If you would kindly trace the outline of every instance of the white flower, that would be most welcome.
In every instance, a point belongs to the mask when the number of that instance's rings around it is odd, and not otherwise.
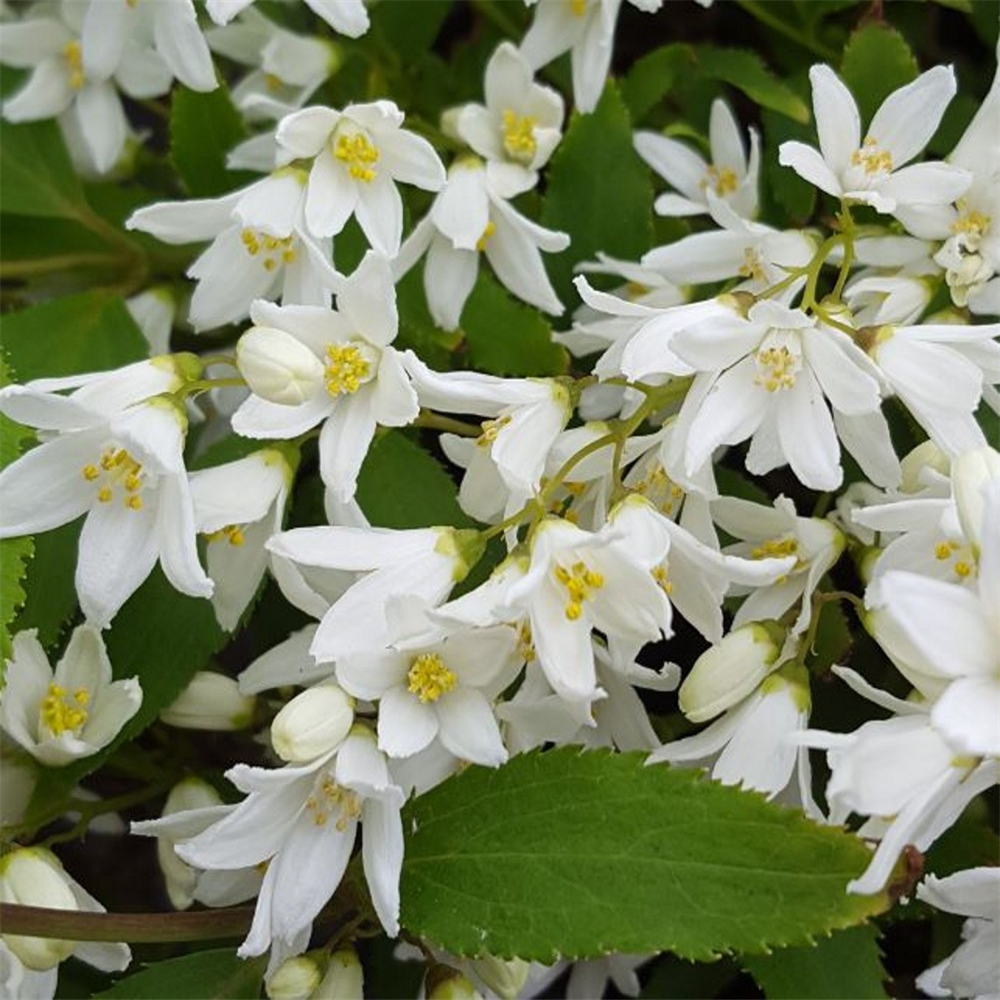
[[[361,37],[369,28],[369,19],[363,0],[305,0],[306,6],[338,32],[352,38]],[[254,0],[206,0],[206,8],[212,20],[221,25],[226,24],[256,1]]]
[[[329,303],[328,274],[331,269],[317,261],[330,257],[330,241],[313,242],[303,230],[306,172],[293,168],[281,168],[263,179],[222,197],[178,202],[161,202],[138,209],[126,222],[126,228],[144,231],[167,243],[182,244],[211,239],[212,243],[191,265],[186,274],[196,281],[188,318],[196,330],[209,329],[244,318],[253,299],[282,297],[282,302],[326,307]]]
[[[942,162],[928,162],[904,167],[920,152],[937,129],[946,107],[957,90],[953,69],[938,65],[889,95],[878,109],[862,142],[859,110],[849,90],[828,66],[818,64],[810,69],[814,110],[820,146],[820,152],[800,142],[784,142],[779,149],[779,163],[791,167],[806,180],[835,197],[872,206],[880,212],[893,214],[897,208],[917,204],[945,204],[955,201],[967,189],[972,178],[967,171]]]
[[[724,531],[743,541],[727,548],[725,552],[755,559],[769,559],[793,556],[797,559],[794,569],[773,584],[756,590],[742,603],[733,620],[733,629],[746,623],[780,618],[801,599],[800,612],[789,630],[792,637],[801,634],[808,626],[811,619],[811,596],[825,574],[836,562],[844,548],[844,535],[827,520],[796,516],[794,502],[780,495],[770,507],[731,497],[725,497],[711,503],[712,518]]]
[[[394,597],[421,598],[432,606],[437,605],[466,574],[482,553],[484,544],[478,532],[441,527],[397,531],[377,528],[318,527],[293,529],[274,536],[266,546],[273,553],[303,566],[353,571],[359,575],[325,613],[309,649],[318,662],[330,662],[347,655],[388,648],[393,637],[385,606]]]
[[[392,268],[398,281],[426,251],[424,286],[432,317],[442,328],[450,330],[458,327],[462,310],[475,284],[481,254],[485,254],[497,277],[515,296],[550,313],[559,315],[564,310],[547,276],[540,252],[560,252],[570,244],[567,234],[544,228],[516,211],[496,188],[490,168],[476,157],[468,156],[457,159],[449,169],[445,186],[437,196],[427,216],[419,222],[403,244]]]
[[[349,279],[341,279],[336,288],[338,311],[306,306],[278,307],[263,301],[254,302],[250,314],[256,325],[239,341],[236,361],[254,393],[233,415],[233,430],[251,438],[294,438],[322,421],[319,445],[322,480],[341,502],[352,499],[358,474],[377,425],[404,426],[415,418],[420,408],[397,351],[390,346],[398,331],[395,293],[387,261],[377,253],[369,252]]]
[[[246,728],[251,722],[256,699],[241,692],[235,680],[223,674],[213,671],[197,671],[179,696],[160,713],[160,720],[166,724],[178,728],[224,732]]]
[[[994,867],[981,867],[958,872],[941,879],[930,874],[917,888],[917,897],[940,910],[967,917],[962,927],[962,944],[944,960],[921,974],[916,981],[917,988],[931,997],[956,997],[986,1000],[997,995],[997,984],[1000,979],[1000,870]]]
[[[125,943],[83,942],[5,934],[0,939],[0,981],[10,997],[51,998],[55,992],[59,963],[71,955],[104,972],[121,972],[130,964],[132,954]],[[4,903],[97,913],[106,913],[105,908],[65,871],[59,859],[49,850],[39,847],[17,848],[0,859],[0,900]]]
[[[394,937],[398,932],[399,896],[398,884],[403,854],[403,837],[399,812],[404,800],[402,791],[391,781],[384,757],[378,752],[373,735],[358,727],[335,751],[306,765],[267,770],[240,764],[229,770],[226,776],[248,797],[216,824],[176,846],[177,854],[188,863],[203,869],[239,869],[267,862],[267,870],[261,886],[252,927],[238,954],[244,957],[262,954],[272,945],[293,955],[305,949],[313,920],[338,887],[352,852],[359,820],[364,828],[362,853],[364,868],[375,909],[386,931]]]
[[[346,690],[360,698],[379,702],[378,729],[379,748],[392,757],[407,757],[419,752],[437,738],[450,753],[469,762],[495,767],[505,762],[507,755],[492,708],[492,701],[510,684],[522,662],[518,654],[517,636],[514,630],[502,625],[489,628],[444,632],[438,641],[395,650],[343,657],[337,661],[337,678]]]
[[[395,182],[411,183],[426,190],[437,191],[445,181],[444,169],[431,144],[413,133],[400,128],[405,116],[392,101],[383,100],[370,103],[349,105],[339,112],[323,106],[312,106],[285,117],[278,126],[279,163],[288,163],[297,159],[313,160],[306,192],[305,221],[310,234],[319,238],[337,235],[352,214],[356,214],[358,222],[372,247],[391,259],[399,250],[402,231],[402,202]]]
[[[282,525],[285,504],[294,473],[286,455],[275,448],[258,451],[239,460],[191,473],[190,480],[197,530],[206,535],[208,544],[206,558],[208,573],[215,585],[212,601],[219,624],[228,631],[233,631],[261,583],[268,563],[265,543]]]
[[[61,766],[99,751],[112,742],[126,722],[134,716],[142,703],[142,691],[137,678],[112,681],[112,669],[100,632],[85,624],[76,629],[54,672],[34,629],[14,635],[11,657],[6,666],[5,683],[0,702],[0,727],[37,760],[48,766]]]
[[[4,498],[0,524],[0,538],[47,531],[87,514],[80,538],[75,584],[81,607],[89,621],[103,629],[159,561],[169,581],[181,592],[198,597],[210,597],[214,587],[198,563],[192,498],[182,457],[187,421],[184,411],[167,397],[157,396],[108,419],[79,405],[81,394],[102,384],[97,379],[68,398],[24,391],[0,399],[0,407],[7,413],[34,413],[33,422],[39,427],[71,427],[22,456],[0,473],[0,485]]]
[[[698,322],[674,334],[670,349],[699,372],[682,407],[675,432],[684,441],[685,471],[690,476],[703,466],[721,444],[735,444],[752,437],[746,461],[748,471],[763,475],[787,461],[800,482],[816,490],[836,490],[843,478],[837,429],[831,410],[849,417],[878,415],[881,399],[878,381],[871,373],[871,363],[847,336],[777,302],[759,301],[751,307],[745,320],[735,317],[725,326]]]
[[[451,130],[487,161],[487,170],[492,188],[507,198],[535,186],[539,170],[545,165],[560,139],[564,111],[562,98],[556,91],[533,82],[531,69],[524,57],[511,43],[505,42],[497,47],[486,66],[484,84],[485,105],[469,103],[446,113]]]
[[[737,121],[727,103],[717,98],[712,105],[709,126],[711,163],[687,145],[669,137],[648,131],[635,132],[634,143],[636,150],[646,163],[680,193],[659,195],[653,207],[658,214],[668,216],[689,216],[708,212],[712,198],[718,198],[728,203],[737,215],[746,219],[755,218],[758,210],[758,184],[760,164],[760,139],[756,129],[749,129],[750,143],[749,162]]]
[[[304,763],[326,755],[336,748],[349,733],[354,721],[353,701],[333,682],[324,682],[302,692],[284,705],[272,721],[271,730],[271,741],[275,751],[282,760],[292,763]]]

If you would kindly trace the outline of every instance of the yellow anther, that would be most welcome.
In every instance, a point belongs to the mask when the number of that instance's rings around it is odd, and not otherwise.
[[[484,251],[490,239],[495,232],[496,228],[495,223],[491,220],[487,222],[482,233],[476,243],[476,249],[480,252]]]
[[[65,688],[53,682],[49,686],[40,706],[39,717],[40,728],[49,732],[55,737],[67,732],[77,735],[89,717],[85,707],[89,703],[90,697],[89,692],[84,688],[76,689],[70,697]]]
[[[700,187],[704,190],[710,187],[718,196],[722,197],[737,190],[739,184],[737,176],[733,170],[727,167],[720,168],[713,164],[708,166],[705,176],[700,183]]]
[[[511,109],[505,109],[502,115],[502,132],[504,149],[510,158],[521,163],[530,164],[536,154],[537,144],[533,131],[538,119],[527,115],[521,116]]]
[[[80,90],[85,84],[85,75],[83,70],[81,45],[79,41],[74,40],[64,44],[63,53],[70,71],[70,85],[73,90]]]
[[[592,592],[603,587],[605,581],[602,574],[593,570],[580,560],[568,569],[561,565],[556,565],[553,570],[556,581],[566,589],[568,599],[564,608],[566,616],[569,620],[577,620],[582,615],[582,603],[592,598]]]
[[[787,537],[780,539],[770,539],[751,549],[751,557],[755,559],[772,558],[784,558],[798,553],[798,540],[794,537]]]
[[[135,510],[141,509],[144,503],[138,493],[142,490],[144,476],[142,464],[136,461],[126,449],[110,447],[104,451],[99,460],[99,464],[89,463],[82,468],[82,475],[88,482],[98,482],[97,498],[100,503],[109,503],[113,499],[115,486],[121,486],[126,494],[124,501],[126,507]]]
[[[651,573],[655,581],[666,594],[670,595],[673,591],[673,584],[668,577],[668,571],[665,566],[661,565],[652,569]]]
[[[963,233],[980,236],[990,228],[991,217],[978,211],[964,211],[962,202],[958,202],[962,214],[951,226],[951,231],[956,234]]]
[[[370,379],[371,365],[356,345],[350,344],[329,344],[326,349],[326,363],[324,377],[326,387],[331,396],[356,393],[362,383]]]
[[[877,140],[871,136],[867,136],[864,141],[861,149],[854,151],[851,157],[851,163],[855,166],[863,166],[865,173],[871,175],[882,173],[890,173],[893,169],[893,162],[891,154],[887,151],[879,150]]]
[[[229,544],[235,547],[239,547],[245,544],[246,539],[241,525],[232,524],[215,531],[206,534],[206,540],[210,542],[219,541],[223,539],[227,540]]]
[[[934,552],[936,559],[943,561],[948,559],[957,547],[952,543],[945,541],[943,541],[936,544],[935,547]]]
[[[573,15],[577,17],[582,17],[585,13],[587,8],[587,4],[586,0],[569,0],[570,9]]]
[[[100,470],[95,464],[88,464],[83,467],[82,472],[83,477],[88,481],[94,481],[100,476]]]
[[[504,416],[491,420],[484,421],[481,425],[483,430],[482,434],[476,439],[476,444],[481,447],[488,447],[495,441],[500,431],[512,420],[509,414]]]
[[[107,503],[111,501],[113,494],[111,488],[104,486],[98,490],[98,500],[102,503]]]
[[[970,564],[963,561],[957,561],[954,566],[954,571],[959,578],[964,579],[973,573],[974,567]]]
[[[241,240],[248,253],[253,256],[260,252],[260,242],[256,234],[251,229],[244,229],[241,233]]]
[[[124,504],[128,509],[135,510],[140,510],[143,506],[143,501],[141,496],[134,494],[130,494],[124,498]]]
[[[434,703],[444,694],[452,690],[457,685],[457,676],[449,670],[440,655],[432,653],[422,653],[413,660],[407,675],[409,692],[417,696],[421,703]]]
[[[523,620],[517,629],[517,651],[519,656],[527,663],[533,661],[536,656],[530,624],[527,620]]]
[[[765,274],[759,254],[752,248],[749,247],[744,250],[744,263],[738,268],[738,274],[742,277],[759,281],[765,279]]]
[[[773,392],[794,387],[796,380],[795,374],[799,367],[799,362],[796,356],[785,346],[760,349],[756,355],[757,374],[754,379],[755,384],[760,385],[769,392]]]
[[[265,270],[270,272],[274,270],[276,266],[276,261],[272,258],[266,258],[262,263]]]
[[[142,483],[141,476],[133,472],[126,475],[124,482],[125,489],[131,493],[140,489]]]
[[[282,252],[282,258],[283,262],[288,263],[292,263],[296,258],[296,253],[294,249],[287,249]]]
[[[333,148],[334,156],[346,165],[351,176],[366,183],[370,183],[376,177],[376,172],[371,166],[379,160],[379,151],[369,140],[366,135],[359,131],[352,134],[339,134]]]
[[[325,826],[332,812],[337,811],[336,828],[339,832],[344,832],[350,822],[357,819],[361,812],[361,801],[356,793],[337,784],[329,775],[325,775],[306,801],[306,809],[311,813],[314,824],[318,826]]]
[[[264,80],[267,90],[273,93],[277,92],[283,86],[283,82],[280,77],[272,73],[265,73]]]

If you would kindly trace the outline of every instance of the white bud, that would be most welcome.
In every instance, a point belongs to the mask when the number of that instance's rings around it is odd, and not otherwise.
[[[899,461],[902,475],[900,489],[907,493],[916,493],[925,487],[923,472],[926,468],[948,476],[950,461],[948,455],[933,441],[927,440],[914,448]]]
[[[505,960],[490,956],[485,957],[470,962],[471,968],[487,987],[503,1000],[514,1000],[520,993],[527,979],[530,969],[530,963],[518,958]]]
[[[701,723],[713,718],[747,697],[774,668],[784,639],[783,630],[773,622],[754,622],[737,629],[725,637],[720,644],[709,649],[700,656],[679,690],[679,704],[686,717],[692,722]]]
[[[0,858],[0,902],[75,911],[80,908],[60,862],[50,851],[42,848],[22,848]],[[55,967],[73,952],[77,942],[60,939],[4,934],[1,938],[6,945],[28,969],[41,972]]]
[[[952,462],[951,471],[953,493],[963,533],[977,549],[980,545],[987,491],[991,490],[995,493],[1000,485],[1000,455],[991,447],[985,446],[957,456]]]
[[[157,838],[156,846],[159,865],[164,876],[166,890],[172,906],[179,911],[191,907],[198,877],[198,871],[179,858],[174,850],[174,841],[168,837],[162,836]],[[162,816],[166,816],[179,812],[219,805],[222,801],[219,795],[211,785],[198,777],[189,777],[176,784],[171,790],[164,805]]]
[[[271,739],[275,752],[285,761],[299,763],[310,761],[330,751],[346,737],[353,723],[353,700],[335,683],[323,683],[300,693],[281,709],[272,722]]]
[[[277,328],[265,327],[253,327],[242,336],[237,345],[237,366],[250,388],[258,396],[275,404],[298,405],[311,397],[323,381],[324,367],[319,358],[302,343],[290,334]]]
[[[348,947],[337,951],[332,955],[324,978],[313,994],[311,1000],[360,1000],[363,996],[363,971],[362,966],[353,948]]]
[[[208,671],[197,672],[180,696],[160,714],[160,720],[168,725],[188,729],[216,731],[231,731],[244,728],[250,724],[256,700],[254,696],[241,694],[235,680],[222,674]]]
[[[265,993],[270,1000],[309,1000],[322,981],[323,971],[318,961],[310,955],[302,955],[285,960],[265,983]]]

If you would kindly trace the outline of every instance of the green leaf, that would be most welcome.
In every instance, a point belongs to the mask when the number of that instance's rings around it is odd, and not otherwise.
[[[266,963],[264,957],[247,960],[238,958],[234,948],[202,951],[149,965],[141,971],[121,979],[110,989],[94,995],[94,1000],[172,1000],[176,998],[198,998],[202,1000],[255,1000],[259,997]]]
[[[407,805],[403,825],[408,834],[401,885],[403,927],[427,941],[458,955],[489,954],[550,962],[559,957],[592,957],[610,952],[639,953],[669,950],[683,957],[704,960],[724,951],[759,952],[773,946],[806,944],[816,935],[860,923],[886,906],[884,898],[847,895],[846,883],[866,868],[871,852],[851,834],[810,822],[799,812],[766,802],[763,796],[708,781],[694,770],[643,766],[647,755],[565,747],[551,752],[522,754],[497,771],[473,766]]]
[[[678,74],[691,69],[696,59],[692,47],[681,43],[672,43],[648,53],[634,63],[622,84],[622,97],[634,122],[638,122],[669,93]]]
[[[547,265],[554,287],[564,305],[571,307],[577,301],[572,282],[574,265],[579,261],[593,259],[598,251],[627,259],[636,259],[649,248],[652,230],[651,210],[653,195],[649,172],[633,149],[631,119],[614,85],[609,82],[593,114],[574,113],[566,133],[551,162],[541,221],[545,226],[568,233],[573,241],[564,253],[548,256]]]
[[[469,364],[475,369],[502,376],[541,376],[564,374],[568,368],[568,352],[551,340],[551,327],[537,310],[515,301],[491,278],[482,271],[462,313],[462,328],[466,337]]]
[[[828,603],[822,606],[821,615],[812,650],[812,656],[809,663],[810,669],[814,674],[825,674],[833,664],[843,664],[848,656],[852,645],[851,631],[846,614],[839,604]]]
[[[257,175],[243,171],[232,171],[225,168],[226,154],[247,135],[242,121],[231,101],[225,85],[221,84],[214,91],[203,93],[180,87],[175,90],[172,101],[170,123],[170,150],[173,163],[190,197],[209,197],[226,193],[256,180]]]
[[[0,126],[0,174],[4,178],[0,190],[0,211],[11,214],[36,217],[75,218],[86,208],[80,183],[70,160],[57,125],[54,121],[17,124],[1,121]]]
[[[4,316],[3,329],[4,348],[21,382],[43,377],[55,377],[116,368],[127,363],[148,357],[148,345],[121,299],[96,291],[54,299]]]
[[[401,529],[443,525],[469,527],[475,523],[458,506],[456,484],[436,459],[401,431],[389,430],[377,436],[369,450],[358,478],[357,499],[362,509],[373,525]]]
[[[779,148],[784,141],[794,140],[804,142],[815,147],[817,142],[814,132],[811,128],[766,109],[762,114],[764,137],[762,156],[763,174],[774,201],[786,211],[793,223],[807,221],[813,214],[817,197],[817,189],[801,177],[792,169],[779,163]]]
[[[745,960],[744,966],[764,991],[769,1000],[838,1000],[847,996],[859,1000],[884,1000],[887,996],[883,983],[887,975],[882,965],[880,950],[877,942],[878,928],[871,924],[847,929],[831,935],[810,947],[787,948]]]
[[[115,679],[138,677],[144,696],[139,711],[123,728],[111,745],[101,752],[59,769],[45,772],[36,787],[28,812],[29,817],[101,765],[118,747],[132,739],[155,721],[161,710],[174,701],[197,671],[206,668],[212,655],[225,645],[226,635],[217,624],[210,601],[189,597],[176,591],[157,567],[116,616],[105,640]]]
[[[840,74],[857,102],[863,123],[868,123],[881,103],[891,92],[915,79],[919,72],[917,62],[908,44],[899,32],[887,25],[872,23],[860,28],[852,34],[844,51]]]
[[[38,640],[47,648],[55,644],[78,607],[74,580],[79,538],[83,520],[78,520],[53,530],[34,536],[34,556],[30,562],[23,583],[25,594],[24,603],[13,625],[16,630],[33,628],[38,630]]]
[[[810,121],[810,111],[808,105],[791,89],[772,74],[758,55],[753,52],[735,49],[725,49],[706,46],[697,50],[698,69],[705,76],[728,83],[740,90],[761,107],[777,112],[802,124]]]
[[[432,45],[452,5],[452,0],[424,0],[418,6],[412,3],[383,3],[372,6],[370,14],[372,36],[387,44],[396,52],[405,52],[408,60]]]

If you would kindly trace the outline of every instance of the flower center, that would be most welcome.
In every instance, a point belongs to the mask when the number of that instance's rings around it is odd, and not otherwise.
[[[361,385],[371,380],[375,376],[372,369],[373,353],[371,349],[357,343],[328,344],[325,353],[326,359],[324,379],[327,390],[331,396],[356,393]]]
[[[502,125],[503,145],[506,152],[510,158],[521,163],[530,164],[536,152],[537,144],[534,135],[534,127],[538,119],[531,116],[520,116],[514,111],[510,109],[505,109],[502,115]]]
[[[77,737],[88,718],[86,707],[90,700],[90,692],[85,688],[78,688],[71,694],[63,687],[53,682],[49,686],[46,694],[41,703],[39,717],[39,728],[52,736],[59,736],[66,732],[70,732]]]
[[[754,248],[749,247],[744,250],[744,261],[738,270],[738,274],[742,277],[754,280],[761,281],[765,280],[766,276],[760,256]]]
[[[720,168],[712,164],[707,167],[706,173],[699,186],[703,189],[712,188],[716,195],[723,197],[737,190],[738,186],[738,178],[734,171],[727,167]]]
[[[480,252],[484,251],[490,239],[496,230],[495,224],[491,219],[486,225],[476,244],[476,250]]]
[[[948,562],[954,560],[952,570],[961,582],[977,573],[977,563],[976,558],[970,546],[948,540],[942,540],[935,545],[934,552],[935,558],[941,562]]]
[[[583,561],[575,562],[570,569],[558,564],[553,571],[557,582],[565,588],[568,599],[564,607],[566,617],[570,620],[577,620],[581,616],[583,602],[593,598],[593,591],[600,589],[605,584],[603,575],[589,568]]]
[[[784,558],[797,554],[798,548],[798,539],[793,536],[784,536],[786,537],[766,540],[751,550],[751,557],[755,559],[776,558]]]
[[[346,165],[351,177],[369,184],[377,175],[372,165],[379,161],[380,152],[363,131],[339,131],[333,146],[334,157]]]
[[[851,164],[856,167],[861,167],[869,178],[873,179],[878,175],[885,175],[891,173],[893,169],[893,162],[891,154],[887,151],[879,149],[878,141],[870,135],[864,139],[862,147],[851,154]]]
[[[413,694],[424,704],[436,702],[441,696],[454,688],[457,683],[457,676],[449,670],[440,655],[432,653],[421,653],[413,661],[407,675],[409,692]]]
[[[755,355],[755,361],[757,373],[754,378],[754,383],[761,386],[770,393],[792,388],[796,381],[796,374],[801,368],[800,354],[786,343],[776,342],[769,336]]]
[[[80,90],[85,84],[85,76],[83,71],[81,46],[79,41],[74,40],[67,43],[63,49],[63,55],[68,65],[70,73],[70,85],[73,90]]]
[[[212,542],[219,541],[223,539],[227,540],[231,546],[238,547],[245,545],[245,537],[242,525],[233,524],[224,526],[224,527],[213,532],[206,533],[205,537],[208,542]]]
[[[98,464],[87,464],[82,467],[81,473],[84,479],[97,485],[97,498],[100,503],[110,503],[113,499],[115,487],[121,486],[125,494],[123,501],[125,507],[131,510],[139,510],[144,506],[141,492],[145,475],[142,470],[142,464],[136,461],[125,449],[109,447],[103,453]]]
[[[667,563],[654,567],[651,571],[654,580],[667,596],[672,594],[674,588],[673,584],[669,579]]]
[[[951,225],[951,231],[956,234],[962,233],[982,237],[988,230],[991,223],[991,217],[976,210],[967,210],[965,199],[959,199],[956,204],[961,214],[957,220]]]
[[[670,479],[661,463],[657,462],[652,465],[641,479],[633,485],[632,489],[652,502],[665,514],[669,516],[674,514],[676,505],[684,498],[684,490]]]
[[[278,238],[249,229],[244,229],[241,233],[241,240],[247,253],[252,257],[261,256],[261,263],[265,270],[272,271],[281,263],[292,263],[296,258],[296,252],[293,246],[293,237]]]
[[[335,825],[338,832],[344,832],[350,823],[357,820],[361,813],[361,799],[356,793],[337,784],[329,774],[324,774],[314,787],[313,792],[306,801],[306,808],[312,815],[315,826],[325,826],[332,814],[336,814]]]

